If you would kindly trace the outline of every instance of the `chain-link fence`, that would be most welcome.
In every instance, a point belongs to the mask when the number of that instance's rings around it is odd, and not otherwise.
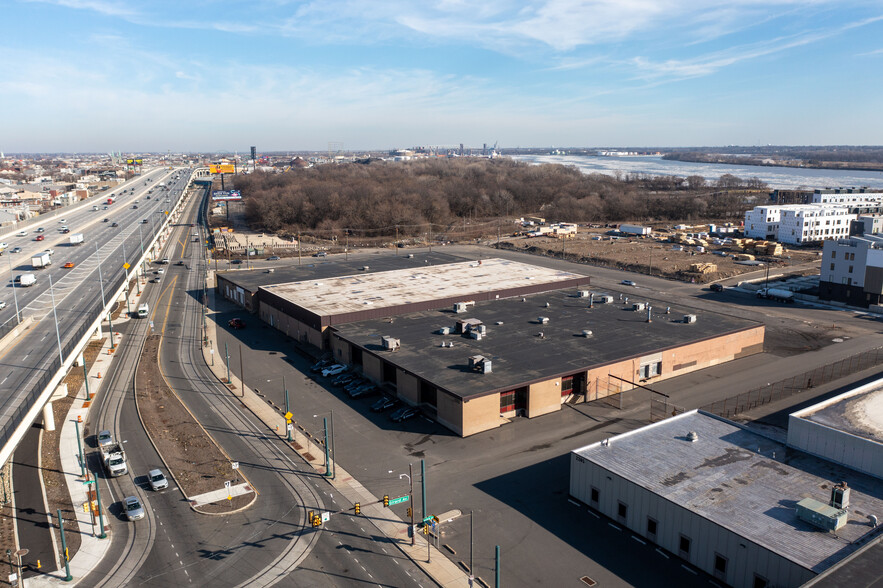
[[[782,399],[811,388],[825,384],[851,374],[880,365],[883,361],[883,347],[870,350],[787,379],[781,380],[701,407],[702,410],[728,418],[766,404]]]
[[[650,421],[651,423],[660,421],[686,412],[685,408],[673,404],[663,397],[663,399],[651,398],[650,403]]]

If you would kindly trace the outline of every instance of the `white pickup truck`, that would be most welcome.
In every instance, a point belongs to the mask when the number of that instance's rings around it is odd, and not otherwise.
[[[117,477],[121,475],[125,475],[128,471],[125,459],[125,452],[120,443],[114,442],[100,447],[104,465],[109,475],[113,477]]]

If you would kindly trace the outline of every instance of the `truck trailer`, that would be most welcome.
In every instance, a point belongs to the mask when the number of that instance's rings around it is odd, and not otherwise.
[[[763,288],[757,292],[757,298],[768,299],[788,303],[794,303],[794,293],[789,290],[773,288]]]
[[[26,273],[28,274],[23,274],[18,277],[17,281],[21,287],[30,287],[36,283],[36,276],[31,273]]]
[[[51,258],[50,253],[44,252],[39,254],[35,255],[31,258],[31,264],[34,269],[42,269],[51,265]]]
[[[84,235],[81,233],[70,234],[69,240],[70,238],[70,245],[78,245],[84,243]]]

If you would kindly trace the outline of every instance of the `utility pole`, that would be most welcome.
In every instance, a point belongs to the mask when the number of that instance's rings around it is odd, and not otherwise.
[[[410,510],[411,515],[410,519],[411,529],[411,545],[414,546],[416,539],[416,532],[414,526],[414,512],[413,489],[413,465],[409,462],[409,501],[411,505]]]
[[[495,588],[500,588],[500,547],[498,544],[495,548]]]
[[[240,343],[239,347],[240,353],[240,381],[242,389],[242,398],[244,398],[245,394],[244,370],[243,357],[242,344]]]

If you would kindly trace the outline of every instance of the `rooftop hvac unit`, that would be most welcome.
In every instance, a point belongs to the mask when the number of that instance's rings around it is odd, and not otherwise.
[[[590,291],[586,290],[582,290],[578,291],[578,297],[583,298],[588,298],[590,295]]]
[[[836,531],[846,525],[847,521],[847,511],[830,506],[811,498],[805,498],[797,503],[796,508],[797,516],[799,519],[809,523],[816,527],[828,531]]]
[[[549,322],[549,318],[547,317],[538,317],[537,320],[539,324],[548,324]]]
[[[477,331],[483,336],[487,334],[487,330],[485,324],[481,324],[477,326]]]
[[[831,495],[830,506],[841,509],[846,509],[849,507],[850,495],[851,490],[844,481],[832,488]]]
[[[491,373],[491,360],[481,355],[477,355],[469,357],[469,365],[470,369],[483,373]]]
[[[394,351],[400,348],[400,339],[388,336],[382,336],[382,346],[384,350]]]
[[[474,306],[475,302],[473,301],[466,301],[462,302],[458,302],[454,303],[453,308],[454,313],[461,313],[466,312],[469,306]]]
[[[471,330],[469,333],[470,338],[477,340],[481,340],[483,336],[483,334],[477,330]]]
[[[608,304],[613,303],[614,299],[613,296],[609,295],[603,295],[598,298],[599,303],[603,303]]]
[[[645,310],[646,306],[646,303],[641,302],[639,303],[634,303],[632,307],[633,311],[639,312]]]
[[[414,254],[408,254],[408,256],[406,257],[410,258],[414,258]]]
[[[452,328],[448,327],[441,327],[437,332],[437,333],[442,335],[446,335],[450,334]]]
[[[587,329],[583,329],[585,330],[582,330],[582,336],[586,338],[588,338],[592,337],[593,333],[592,330]]]
[[[683,322],[688,324],[692,324],[697,322],[697,316],[694,314],[688,314],[683,316]]]

